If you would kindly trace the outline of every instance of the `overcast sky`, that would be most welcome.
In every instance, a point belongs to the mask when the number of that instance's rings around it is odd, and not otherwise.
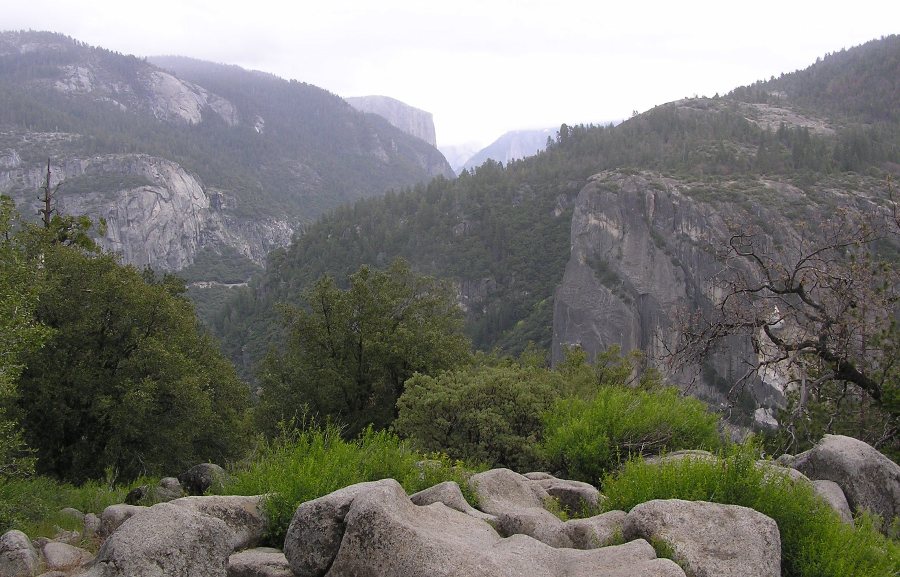
[[[0,29],[52,30],[104,48],[140,56],[174,54],[239,65],[314,84],[345,97],[382,93],[433,113],[439,146],[474,141],[485,145],[508,130],[620,119],[683,96],[723,94],[738,86],[808,66],[820,56],[900,31],[900,2],[859,0],[853,2],[762,0],[745,2],[713,1],[617,2],[558,0],[316,0],[152,0],[3,0]]]

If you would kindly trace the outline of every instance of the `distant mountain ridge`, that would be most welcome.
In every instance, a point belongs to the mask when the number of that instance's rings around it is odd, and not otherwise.
[[[122,252],[127,261],[173,271],[192,264],[198,255],[213,258],[226,254],[260,264],[271,249],[286,244],[300,227],[342,203],[427,181],[437,175],[454,176],[450,167],[437,149],[396,129],[380,117],[358,112],[337,96],[309,84],[284,80],[269,74],[178,57],[142,59],[91,46],[60,34],[45,32],[1,32],[0,43],[0,193],[13,195],[24,214],[33,214],[35,192],[43,180],[47,159],[51,159],[51,185],[59,184],[59,208],[105,218],[109,226],[101,245]]]
[[[510,131],[502,135],[495,141],[472,156],[462,165],[461,169],[470,169],[479,166],[489,159],[508,165],[511,160],[516,160],[532,156],[545,149],[548,139],[553,139],[557,133],[558,128],[553,128]]]
[[[437,146],[436,136],[432,113],[414,107],[391,97],[375,95],[376,96],[345,97],[346,101],[355,108],[361,111],[376,114],[386,119],[394,126],[408,134],[416,137],[435,147]]]

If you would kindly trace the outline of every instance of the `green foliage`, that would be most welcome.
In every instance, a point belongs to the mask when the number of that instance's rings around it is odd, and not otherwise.
[[[142,474],[180,471],[197,462],[211,460],[222,462],[236,456],[244,441],[243,414],[249,395],[228,362],[223,359],[213,342],[198,330],[193,310],[183,296],[184,286],[171,276],[159,280],[118,263],[112,255],[87,253],[76,245],[45,243],[37,245],[44,274],[34,312],[36,320],[53,331],[44,348],[25,353],[16,406],[28,445],[36,451],[38,471],[72,481],[101,477],[106,467],[113,467],[126,480]]]
[[[900,545],[882,536],[869,518],[858,518],[856,528],[843,523],[838,516],[813,490],[810,484],[792,481],[785,475],[776,474],[756,464],[757,448],[751,444],[730,447],[716,460],[683,459],[654,464],[645,463],[640,458],[630,460],[619,473],[606,475],[601,488],[608,499],[603,506],[608,510],[628,510],[641,503],[655,499],[674,499],[697,500],[739,505],[752,508],[776,520],[780,532],[782,549],[782,574],[788,577],[883,577],[895,574],[900,562]]]
[[[405,390],[398,402],[398,416],[392,427],[400,434],[414,441],[415,445],[429,451],[444,451],[451,457],[522,471],[537,468],[538,458],[535,452],[536,443],[540,439],[542,414],[549,409],[555,399],[568,388],[563,374],[543,368],[510,362],[493,365],[482,364],[430,376],[418,374],[407,381]]]
[[[8,478],[29,475],[33,470],[33,459],[24,442],[18,422],[9,414],[10,406],[18,396],[17,382],[22,370],[22,356],[40,348],[48,336],[48,331],[35,320],[34,312],[37,302],[41,271],[29,259],[24,247],[15,237],[18,219],[11,199],[0,195],[0,483]]]
[[[370,424],[378,428],[385,428],[396,418],[396,403],[407,379],[416,373],[431,374],[453,367],[469,359],[469,341],[461,334],[462,320],[451,289],[434,279],[414,274],[405,262],[397,260],[384,272],[363,267],[351,276],[347,290],[341,290],[332,278],[324,277],[306,295],[306,309],[285,309],[290,335],[284,355],[272,354],[267,360],[260,375],[263,392],[257,411],[257,424],[271,432],[274,423],[296,417],[308,408],[316,418],[336,420],[346,426],[345,434],[353,436]]]
[[[356,440],[345,440],[341,430],[332,424],[322,428],[311,427],[303,431],[285,427],[279,436],[269,441],[262,440],[252,461],[242,469],[233,472],[225,489],[226,493],[251,495],[269,494],[266,505],[269,522],[268,543],[281,547],[289,524],[298,506],[303,502],[323,496],[352,484],[390,478],[397,479],[408,493],[414,493],[444,481],[456,481],[471,504],[476,503],[466,481],[472,471],[440,454],[423,455],[414,451],[393,434],[366,428]]]
[[[653,455],[664,451],[688,448],[715,448],[719,445],[718,420],[700,400],[682,396],[677,389],[658,387],[646,390],[608,384],[600,387],[591,399],[565,398],[557,400],[544,420],[544,437],[539,449],[554,471],[558,471],[567,477],[595,484],[606,472],[615,469],[632,455]]]
[[[98,481],[89,481],[78,486],[60,482],[44,476],[37,476],[26,479],[0,479],[0,534],[12,529],[24,531],[30,538],[44,537],[53,538],[59,528],[82,531],[83,527],[79,521],[76,525],[70,518],[59,514],[60,509],[71,507],[85,513],[93,513],[99,516],[107,506],[124,502],[125,497],[130,489],[130,485],[113,485],[108,480]],[[155,485],[159,479],[140,478],[136,483]],[[90,547],[90,543],[81,543]]]

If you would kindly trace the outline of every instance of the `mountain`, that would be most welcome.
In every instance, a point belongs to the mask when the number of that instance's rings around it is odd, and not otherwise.
[[[339,97],[314,86],[236,67],[170,56],[146,60],[87,45],[64,35],[46,32],[2,32],[0,42],[0,193],[13,195],[23,215],[35,214],[36,192],[45,179],[48,158],[60,210],[105,218],[108,232],[100,244],[121,252],[127,262],[170,271],[191,266],[192,281],[226,261],[227,277],[255,269],[273,248],[286,245],[300,228],[339,204],[453,174],[444,157],[433,147],[398,130],[382,118],[357,111]]]
[[[440,145],[439,149],[448,161],[456,174],[462,171],[464,164],[481,149],[481,144],[474,142],[452,145]]]
[[[507,132],[492,143],[471,156],[463,165],[461,169],[471,169],[481,165],[485,161],[489,159],[499,162],[505,165],[512,161],[535,155],[546,147],[548,139],[552,139],[556,134],[558,129],[553,129],[519,130]]]
[[[422,140],[436,148],[436,136],[432,113],[411,106],[396,99],[385,96],[362,96],[360,97],[345,97],[346,101],[357,110],[378,115],[384,118],[394,126],[406,133]]]
[[[564,345],[580,344],[591,356],[611,345],[643,350],[653,362],[661,344],[673,342],[676,307],[710,309],[713,299],[707,280],[721,266],[716,251],[728,241],[729,223],[757,224],[775,248],[800,235],[816,234],[806,223],[821,222],[839,207],[850,212],[888,201],[887,175],[900,171],[900,128],[895,117],[897,93],[885,79],[900,78],[900,37],[893,36],[826,57],[805,71],[785,75],[774,84],[756,83],[723,97],[687,99],[662,105],[616,126],[563,126],[544,152],[503,165],[489,160],[453,181],[442,179],[335,210],[304,231],[289,247],[273,252],[265,273],[237,293],[213,324],[230,354],[249,375],[254,362],[279,338],[277,302],[296,302],[297,295],[324,273],[342,281],[361,264],[383,266],[401,256],[420,272],[445,278],[456,285],[459,302],[467,313],[467,330],[478,349],[517,352],[533,341],[560,358]],[[746,343],[734,346],[702,368],[702,383],[692,391],[714,404],[724,403],[729,387],[744,374],[743,358],[751,353]],[[741,401],[745,419],[759,406],[776,406],[784,400],[779,383],[757,381]],[[826,99],[809,87],[824,84],[833,96]],[[845,108],[840,95],[853,95]]]

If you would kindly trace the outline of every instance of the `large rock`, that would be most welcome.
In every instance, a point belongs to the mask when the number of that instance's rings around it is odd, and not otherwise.
[[[51,570],[70,570],[79,567],[92,559],[93,555],[85,550],[68,544],[56,542],[50,542],[43,546],[42,551],[46,567]]]
[[[825,435],[821,441],[811,449],[796,456],[791,465],[811,479],[833,481],[841,487],[851,508],[855,511],[868,510],[880,516],[889,522],[896,516],[900,516],[900,467],[892,461],[865,442],[849,437],[837,435]]]
[[[196,511],[193,507],[175,505],[171,503],[160,503],[135,514],[122,524],[104,543],[93,562],[88,565],[84,577],[166,577],[183,576],[226,577],[227,560],[233,549],[234,533],[223,520]]]
[[[220,519],[229,527],[233,533],[231,544],[233,550],[243,549],[256,546],[262,540],[268,525],[268,521],[263,509],[264,496],[196,496],[192,497],[184,497],[170,502],[174,505],[189,508],[200,513]]]
[[[228,577],[295,577],[284,555],[280,550],[272,548],[256,548],[238,552],[231,555],[228,562]]]
[[[507,469],[494,469],[471,476],[469,483],[478,496],[479,508],[497,519],[495,525],[502,536],[522,534],[531,536],[550,546],[583,549],[595,548],[607,544],[621,527],[623,512],[613,512],[585,519],[575,519],[564,522],[546,508],[552,498],[545,486],[555,490],[565,508],[579,512],[584,511],[586,502],[595,508],[599,498],[599,492],[589,484],[557,479],[546,474],[531,474],[524,476]]]
[[[413,504],[396,481],[386,480],[352,486],[299,506],[289,529],[284,552],[296,577],[348,576],[359,577],[441,577],[445,576],[536,577],[554,576],[585,577],[596,575],[622,576],[683,576],[681,569],[669,560],[655,558],[655,551],[643,540],[623,545],[588,551],[551,547],[523,534],[502,539],[487,523],[438,503],[422,507]]]
[[[146,507],[135,505],[121,504],[107,506],[100,515],[99,536],[103,540],[110,535],[129,518],[135,514],[146,509]]]
[[[11,530],[0,536],[0,577],[30,577],[36,573],[40,560],[37,552],[29,539],[23,532],[16,530]]]
[[[187,494],[192,496],[203,495],[211,488],[221,487],[224,482],[226,477],[226,473],[224,469],[216,464],[208,463],[201,463],[191,468],[177,477],[181,486]]]
[[[652,500],[636,506],[626,516],[623,533],[626,539],[660,540],[673,550],[675,558],[691,577],[779,577],[781,573],[781,551],[780,536],[777,525],[772,519],[754,510],[734,505],[678,500]]]
[[[836,482],[825,480],[816,480],[811,482],[815,492],[826,501],[830,507],[835,510],[844,522],[853,525],[854,523],[852,513],[846,498],[840,486]]]
[[[497,527],[500,534],[507,536],[522,534],[531,536],[549,545],[557,547],[571,547],[572,543],[562,530],[562,521],[544,507],[550,499],[549,494],[539,485],[526,477],[508,469],[499,468],[479,473],[470,477],[469,484],[478,496],[479,508],[484,512],[495,516],[498,521]]]
[[[165,502],[174,500],[184,496],[184,491],[178,479],[173,477],[165,477],[160,480],[157,486],[152,489],[152,497],[154,502]]]

